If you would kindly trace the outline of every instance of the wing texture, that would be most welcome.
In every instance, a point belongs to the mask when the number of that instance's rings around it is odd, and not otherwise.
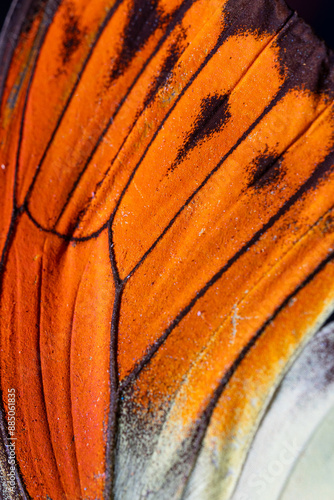
[[[334,380],[333,373],[334,359],[334,332],[333,323],[320,330],[307,345],[292,367],[277,391],[254,439],[237,487],[231,500],[253,498],[259,500],[291,500],[299,498],[310,500],[318,497],[331,498],[333,490],[333,441],[334,393],[333,388]],[[320,434],[325,438],[323,443],[316,437]],[[306,470],[306,464],[311,465]]]
[[[230,500],[253,438],[274,392],[297,356],[334,309],[334,163],[333,54],[281,0],[42,0],[18,2],[2,36],[2,91],[0,125],[0,241],[1,259],[0,344],[2,489],[14,498],[51,499],[194,499]],[[15,431],[11,423],[13,399],[8,396],[15,389]],[[9,462],[14,447],[16,462]]]

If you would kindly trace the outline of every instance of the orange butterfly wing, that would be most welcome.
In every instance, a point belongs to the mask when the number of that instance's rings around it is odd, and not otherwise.
[[[1,298],[1,385],[4,405],[3,440],[8,438],[8,389],[16,388],[16,453],[21,487],[33,498],[89,498],[196,497],[199,481],[209,497],[215,489],[229,498],[256,428],[274,390],[298,352],[333,310],[333,147],[334,139],[332,54],[280,0],[250,2],[246,0],[148,1],[65,0],[32,5],[17,42],[4,85],[1,109],[1,195],[4,201],[1,224],[2,265]],[[212,456],[219,456],[216,470],[210,466]],[[236,473],[227,479],[226,472],[233,467]],[[201,466],[206,473],[201,481]]]

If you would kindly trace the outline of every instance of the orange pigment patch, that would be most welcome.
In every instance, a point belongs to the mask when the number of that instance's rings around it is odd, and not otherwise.
[[[146,259],[126,285],[121,311],[119,335],[119,359],[121,379],[128,375],[140,359],[169,326],[171,322],[189,303],[202,287],[267,223],[302,186],[312,174],[316,165],[326,157],[333,144],[333,118],[331,109],[324,108],[323,100],[318,102],[307,93],[301,93],[298,100],[293,90],[272,111],[226,162],[214,174],[192,201],[182,212],[171,228]],[[254,136],[261,146],[264,137],[262,154],[267,145],[276,154],[284,153],[281,168],[282,176],[260,189],[247,187],[250,181],[254,161],[261,152],[254,149]],[[302,104],[305,108],[305,113],[294,127],[282,129],[280,135],[266,135],[271,123],[279,118],[289,121],[288,109],[292,113]],[[315,216],[319,217],[331,202],[331,197],[326,194],[324,199],[318,194],[322,202]],[[193,326],[190,331],[198,337],[197,329]],[[238,272],[244,277],[244,269],[238,266]],[[299,221],[297,216],[298,224],[305,228],[304,221]],[[303,161],[303,170],[296,168]],[[131,345],[131,359],[127,354]],[[279,249],[284,255],[285,247]],[[254,273],[254,263],[250,268]],[[275,245],[274,239],[269,245]]]

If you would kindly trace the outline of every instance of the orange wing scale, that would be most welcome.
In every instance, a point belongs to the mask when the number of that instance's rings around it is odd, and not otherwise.
[[[0,124],[1,262],[1,337],[2,443],[0,457],[5,456],[8,415],[7,389],[16,388],[17,494],[24,498],[80,499],[191,498],[230,498],[252,439],[273,392],[300,351],[333,311],[334,187],[334,127],[332,54],[280,0],[64,0],[32,3],[12,56],[2,95]]]

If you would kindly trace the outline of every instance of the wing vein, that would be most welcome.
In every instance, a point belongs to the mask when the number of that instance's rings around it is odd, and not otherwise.
[[[198,300],[206,294],[206,293],[239,258],[260,239],[260,237],[278,221],[294,204],[298,199],[314,186],[314,184],[322,178],[329,170],[334,160],[334,152],[331,152],[323,163],[317,167],[313,174],[308,179],[282,206],[252,237],[248,242],[239,249],[217,273],[211,278],[182,310],[171,323],[170,325],[156,342],[148,349],[146,354],[133,370],[121,383],[121,389],[125,388],[138,376],[141,371],[150,361],[153,356],[164,343],[171,333],[191,310]]]

